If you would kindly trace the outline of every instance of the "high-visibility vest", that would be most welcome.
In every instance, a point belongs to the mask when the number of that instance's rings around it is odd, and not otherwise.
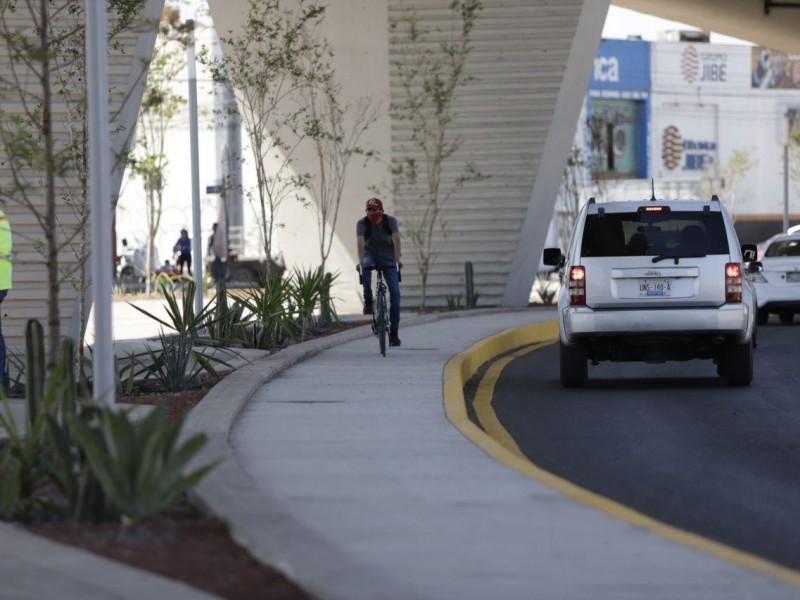
[[[10,224],[4,212],[0,208],[0,290],[10,290],[12,287],[12,234]]]

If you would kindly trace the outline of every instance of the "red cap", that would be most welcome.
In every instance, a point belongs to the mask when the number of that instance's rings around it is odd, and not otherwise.
[[[383,205],[381,200],[377,198],[372,198],[367,201],[366,206],[367,209],[372,208],[379,209],[377,210],[383,211]]]

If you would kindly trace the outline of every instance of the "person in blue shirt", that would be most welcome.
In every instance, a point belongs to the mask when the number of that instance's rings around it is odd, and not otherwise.
[[[178,255],[176,261],[180,274],[183,274],[184,270],[183,266],[186,264],[189,276],[192,276],[191,263],[192,263],[191,252],[191,242],[186,229],[182,229],[180,233],[180,237],[172,250]]]

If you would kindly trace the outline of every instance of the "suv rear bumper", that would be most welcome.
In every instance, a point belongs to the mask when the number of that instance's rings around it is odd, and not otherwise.
[[[737,343],[744,343],[750,340],[753,331],[749,325],[752,321],[747,304],[741,303],[731,303],[717,307],[632,310],[627,308],[618,310],[610,309],[596,310],[583,306],[569,306],[563,309],[561,317],[561,333],[563,342],[570,344],[581,338],[612,336],[638,336],[652,334],[676,334],[701,335],[708,334],[733,335]]]

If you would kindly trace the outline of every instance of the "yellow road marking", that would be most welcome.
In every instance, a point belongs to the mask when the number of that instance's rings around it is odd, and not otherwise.
[[[670,540],[687,545],[737,565],[775,578],[800,588],[800,572],[656,520],[617,502],[584,489],[566,480],[541,469],[524,457],[517,445],[499,421],[492,406],[491,399],[495,384],[505,366],[516,358],[557,341],[558,331],[557,322],[546,322],[507,330],[479,341],[455,356],[445,365],[443,377],[443,391],[446,416],[465,436],[496,460],[537,481],[552,488],[573,499],[602,511],[618,519]],[[468,417],[463,390],[465,384],[485,363],[516,348],[520,349],[500,359],[488,369],[478,386],[474,406],[478,419],[485,431],[473,423]]]
[[[481,379],[476,390],[473,405],[478,421],[488,436],[497,441],[510,452],[525,460],[524,456],[514,440],[500,422],[496,415],[492,402],[495,386],[504,368],[512,361],[553,342],[539,342],[511,353],[493,362]]]

